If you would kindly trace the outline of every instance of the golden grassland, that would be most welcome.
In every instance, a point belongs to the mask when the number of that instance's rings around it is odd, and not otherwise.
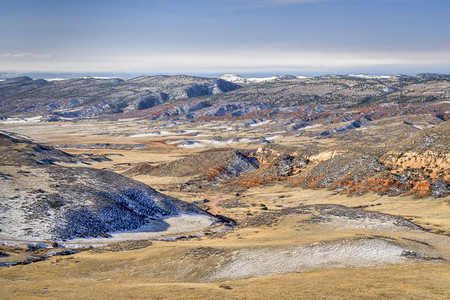
[[[150,246],[136,250],[108,251],[87,250],[71,256],[55,257],[37,263],[0,269],[0,299],[110,299],[114,298],[145,299],[376,299],[448,299],[450,292],[450,208],[450,197],[437,199],[427,197],[419,199],[409,196],[389,197],[368,193],[362,196],[351,197],[324,190],[307,190],[284,183],[274,183],[249,188],[238,195],[213,190],[192,192],[172,188],[178,183],[187,181],[190,177],[160,177],[140,175],[133,178],[161,190],[166,194],[188,202],[210,199],[209,208],[211,212],[244,221],[252,217],[269,215],[285,208],[295,208],[302,205],[337,204],[404,217],[429,231],[425,231],[384,227],[345,226],[337,221],[323,224],[306,222],[311,215],[289,214],[275,217],[274,225],[239,226],[226,233],[219,233],[173,241],[154,241]],[[431,260],[411,259],[405,264],[384,264],[376,266],[340,267],[327,266],[314,269],[256,278],[231,279],[213,279],[211,275],[222,264],[226,264],[231,258],[234,251],[265,248],[277,251],[294,247],[360,239],[379,239],[422,251],[431,257],[437,255],[444,260]],[[143,143],[150,146],[150,150],[74,149],[62,149],[74,154],[87,153],[95,154],[118,153],[123,156],[108,156],[112,160],[93,164],[93,168],[104,168],[122,173],[129,164],[140,162],[165,163],[206,149],[182,149],[166,143],[168,138],[127,138],[120,134],[148,130],[148,124],[130,121],[121,123],[101,122],[95,128],[89,123],[58,123],[51,125],[34,124],[14,125],[4,129],[28,135],[38,142],[49,144],[104,143]],[[201,249],[216,249],[219,254],[203,255]],[[235,198],[237,205],[220,205]],[[191,255],[196,249],[200,249],[198,255]],[[262,210],[261,203],[268,209]]]
[[[172,242],[156,241],[150,246],[142,249],[100,253],[89,251],[66,257],[56,257],[34,264],[0,269],[1,299],[63,298],[81,298],[85,299],[112,298],[190,299],[226,297],[232,299],[281,299],[304,298],[310,299],[351,298],[378,299],[382,298],[409,299],[446,299],[450,290],[450,275],[448,261],[450,257],[450,239],[446,236],[427,232],[408,230],[345,228],[334,230],[319,224],[304,224],[306,216],[291,215],[282,218],[275,226],[237,228],[228,233],[194,238]],[[288,249],[294,246],[375,237],[410,247],[422,247],[422,243],[428,244],[432,251],[440,253],[446,261],[426,261],[414,260],[405,265],[389,265],[334,269],[321,268],[300,273],[291,273],[259,278],[221,280],[208,282],[211,271],[226,255],[207,257],[186,256],[193,249],[209,248],[218,249],[227,253],[241,249],[269,248],[274,249]],[[354,198],[328,194],[322,191],[305,191],[300,200],[295,200],[295,192],[282,199],[286,205],[328,203],[336,203],[353,206],[377,202],[386,203],[370,208],[393,214],[406,215],[427,228],[439,228],[449,232],[448,200],[416,199],[405,197],[377,199],[375,195]],[[248,197],[259,195],[258,200],[270,199],[280,192],[280,187],[249,191]],[[269,212],[274,210],[268,200]],[[259,213],[255,207],[254,214]]]

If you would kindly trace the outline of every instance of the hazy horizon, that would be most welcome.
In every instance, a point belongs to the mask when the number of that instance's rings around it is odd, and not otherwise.
[[[142,76],[175,76],[180,75],[210,78],[217,78],[223,75],[229,74],[233,74],[247,78],[261,78],[282,75],[287,75],[311,77],[330,76],[363,75],[374,76],[386,76],[405,75],[414,76],[422,73],[443,74],[449,74],[447,73],[432,72],[410,73],[373,73],[361,72],[339,73],[328,73],[306,74],[288,73],[284,72],[272,73],[211,73],[202,74],[192,73],[121,73],[97,73],[93,72],[79,73],[45,73],[28,72],[24,73],[0,73],[0,79],[6,79],[26,76],[35,79],[43,79],[47,80],[56,79],[65,79],[85,77],[112,78],[130,79]]]

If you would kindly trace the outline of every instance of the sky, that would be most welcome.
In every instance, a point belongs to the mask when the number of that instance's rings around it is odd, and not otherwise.
[[[414,74],[424,72],[450,73],[450,0],[214,0],[4,0],[0,0],[0,73],[30,74],[36,73],[119,74],[171,74],[216,75],[227,73],[237,73],[245,76],[282,74],[305,75],[361,73],[374,74]]]

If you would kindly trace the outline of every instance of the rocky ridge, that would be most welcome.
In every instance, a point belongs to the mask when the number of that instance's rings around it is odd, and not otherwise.
[[[192,191],[208,188],[222,188],[226,190],[263,185],[272,182],[287,182],[307,188],[322,188],[331,189],[344,194],[359,195],[369,192],[388,195],[413,195],[419,197],[445,197],[450,195],[450,159],[448,145],[450,131],[448,121],[435,126],[412,134],[406,140],[396,137],[389,140],[381,147],[378,143],[371,146],[353,141],[347,144],[341,144],[328,148],[306,144],[298,147],[269,144],[254,150],[218,149],[207,151],[174,161],[166,165],[150,166],[145,167],[139,165],[130,169],[128,175],[172,176],[190,176],[194,179],[180,185],[181,189],[187,188]]]

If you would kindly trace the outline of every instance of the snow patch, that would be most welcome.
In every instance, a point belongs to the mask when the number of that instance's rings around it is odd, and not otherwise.
[[[36,123],[41,122],[42,118],[42,116],[35,116],[37,117],[23,118],[19,118],[11,117],[13,118],[8,118],[5,120],[0,120],[0,124],[19,124],[32,123]]]
[[[260,141],[260,139],[244,138],[228,138],[230,139],[216,140],[203,139],[195,140],[178,140],[167,142],[167,144],[177,144],[178,147],[185,148],[193,148],[210,146],[219,147],[230,146],[228,145],[234,144],[254,142]]]
[[[50,78],[46,79],[48,78],[44,79],[48,82],[57,81],[69,80],[71,78]]]
[[[397,264],[405,262],[407,258],[400,256],[405,249],[395,244],[379,239],[366,239],[364,240],[347,240],[336,243],[324,244],[315,244],[308,246],[303,246],[287,249],[278,249],[268,248],[237,250],[233,252],[231,261],[226,265],[215,272],[212,276],[213,279],[230,279],[253,278],[276,275],[294,272],[302,272],[322,268],[339,268],[376,266],[382,264]]]
[[[177,147],[184,148],[193,148],[202,147],[206,146],[197,141],[183,141],[185,142],[180,142],[177,146]],[[175,143],[171,142],[167,144],[173,144]]]
[[[64,243],[67,246],[72,248],[77,247],[81,247],[87,245],[102,245],[115,242],[120,242],[134,240],[157,239],[168,237],[174,235],[176,235],[204,230],[206,228],[213,226],[216,221],[215,219],[207,215],[203,215],[181,214],[182,215],[167,218],[160,220],[154,220],[132,231],[112,233],[110,238],[87,238],[73,239]]]
[[[165,135],[170,135],[174,133],[167,131],[157,131],[155,132],[147,132],[141,133],[131,134],[126,137],[130,138],[137,137],[156,136]]]
[[[282,80],[297,79],[303,79],[308,78],[310,77],[302,76],[282,75],[278,75],[266,77],[252,77],[248,78],[235,74],[225,74],[221,76],[218,78],[231,82],[241,84],[254,83],[258,83],[276,81]]]
[[[271,135],[273,136],[268,136],[264,139],[269,140],[273,140],[277,139],[281,137],[280,135]]]
[[[389,79],[393,77],[394,76],[386,75],[376,75],[358,74],[349,74],[346,76],[354,78],[369,79]]]

